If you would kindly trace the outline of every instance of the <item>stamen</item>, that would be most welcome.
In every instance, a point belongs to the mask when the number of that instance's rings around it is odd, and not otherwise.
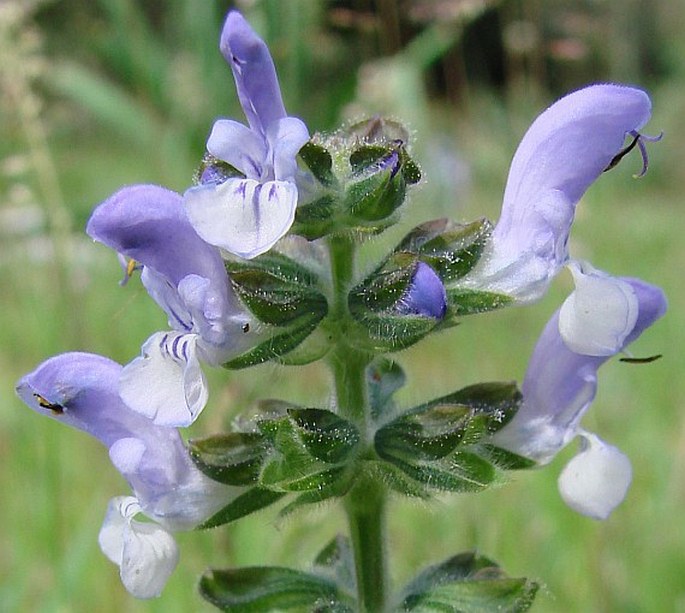
[[[51,410],[53,413],[62,415],[64,412],[64,407],[61,405],[56,403],[52,403],[39,394],[35,393],[33,395],[36,399],[40,407],[45,408]]]
[[[126,262],[125,266],[124,275],[123,279],[118,283],[122,286],[125,286],[128,282],[128,281],[136,270],[141,270],[143,266],[140,263],[133,259],[124,260],[123,256],[121,256],[122,266],[124,262]]]
[[[634,138],[631,143],[625,147],[614,156],[604,171],[605,172],[612,169],[631,151],[637,146],[640,152],[643,162],[641,171],[633,176],[635,178],[640,178],[644,176],[648,169],[648,156],[646,148],[643,141],[656,142],[660,140],[663,136],[663,132],[656,136],[644,135],[634,130],[628,133]]]

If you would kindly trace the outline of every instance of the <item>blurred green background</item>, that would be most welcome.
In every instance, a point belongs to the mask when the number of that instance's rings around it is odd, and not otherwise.
[[[556,476],[574,450],[569,448],[544,470],[515,474],[507,486],[473,496],[444,496],[431,503],[393,501],[390,517],[392,577],[398,586],[427,564],[472,547],[499,561],[511,575],[533,577],[543,584],[534,611],[685,611],[685,421],[681,413],[685,389],[682,373],[685,217],[683,211],[685,84],[685,2],[662,0],[522,0],[499,2],[480,0],[247,0],[237,4],[269,43],[277,65],[288,111],[305,119],[311,130],[330,130],[341,122],[379,113],[404,121],[413,132],[413,153],[426,177],[413,194],[402,223],[363,250],[367,263],[416,223],[439,215],[465,221],[484,215],[496,221],[509,161],[527,125],[555,97],[591,81],[624,81],[646,87],[654,101],[654,116],[646,132],[666,132],[663,141],[650,147],[651,172],[638,182],[639,158],[632,155],[593,186],[580,205],[572,239],[572,252],[615,274],[639,276],[664,287],[670,299],[670,313],[632,347],[635,355],[665,354],[648,366],[613,361],[602,368],[598,398],[583,424],[626,452],[634,463],[634,483],[624,504],[603,524],[579,516],[562,504],[556,489]],[[272,509],[213,532],[179,535],[182,561],[159,600],[137,603],[121,586],[116,568],[100,553],[96,539],[109,497],[128,492],[99,443],[29,411],[13,396],[14,381],[53,353],[84,349],[129,362],[150,333],[165,327],[165,318],[137,281],[121,289],[115,255],[87,238],[82,230],[92,208],[124,183],[155,182],[182,191],[189,183],[215,116],[242,117],[229,70],[218,52],[218,34],[229,3],[209,0],[0,0],[0,611],[211,611],[195,593],[196,580],[205,567],[273,563],[305,567],[321,546],[345,525],[334,504],[280,522]],[[563,274],[542,303],[482,316],[396,356],[410,377],[402,396],[408,406],[481,380],[521,379],[536,336],[571,286]],[[243,372],[211,372],[211,404],[190,434],[215,433],[258,398],[275,395],[310,406],[326,406],[330,396],[326,372],[318,365],[283,368],[270,364]]]

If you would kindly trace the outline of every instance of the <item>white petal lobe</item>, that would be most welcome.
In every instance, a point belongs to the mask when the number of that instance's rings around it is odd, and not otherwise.
[[[559,491],[566,504],[579,513],[598,520],[607,519],[613,510],[623,501],[632,480],[632,468],[629,460],[619,449],[606,443],[593,434],[582,433],[582,449],[566,466],[560,475],[558,481]]]
[[[559,331],[567,347],[576,353],[592,356],[611,356],[622,350],[626,338],[632,331],[636,323],[639,311],[639,304],[635,292],[629,283],[593,270],[587,274],[576,265],[571,265],[570,269],[574,277],[576,288],[562,305],[559,316]]]
[[[230,179],[217,186],[204,186],[193,188],[187,191],[184,198],[189,218],[197,233],[207,242],[240,257],[253,258],[269,250],[280,238],[286,234],[293,222],[297,203],[297,189],[294,183],[285,181],[268,181],[263,183],[249,179]]]

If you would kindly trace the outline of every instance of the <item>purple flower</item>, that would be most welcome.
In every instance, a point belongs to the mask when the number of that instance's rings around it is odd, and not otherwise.
[[[249,341],[243,330],[249,318],[234,295],[218,250],[202,240],[188,221],[180,196],[174,192],[154,185],[137,185],[121,189],[95,209],[87,226],[87,233],[94,239],[112,248],[136,266],[142,266],[141,279],[148,292],[167,314],[171,332],[159,332],[150,337],[142,348],[142,356],[130,363],[122,372],[120,392],[127,405],[163,426],[187,426],[195,420],[207,402],[207,386],[199,362],[217,365],[243,349]]]
[[[493,232],[490,246],[477,267],[464,281],[467,286],[509,295],[521,302],[536,300],[544,294],[551,280],[568,260],[568,239],[577,203],[591,184],[621,157],[626,135],[636,138],[646,164],[644,146],[637,131],[650,119],[651,104],[647,94],[639,89],[612,84],[590,86],[570,94],[556,102],[536,119],[523,138],[513,158],[503,200],[501,216]]]
[[[446,290],[440,278],[431,267],[423,262],[419,262],[413,277],[404,295],[400,301],[398,312],[402,314],[412,314],[441,320],[446,314],[447,304]]]
[[[209,243],[243,258],[252,258],[270,249],[289,229],[293,222],[298,200],[298,191],[295,181],[297,170],[296,154],[309,139],[308,130],[301,120],[287,116],[283,103],[274,65],[266,45],[237,11],[228,14],[220,39],[221,51],[232,70],[240,102],[250,127],[228,119],[217,119],[207,142],[207,150],[214,157],[229,164],[243,174],[244,178],[223,178],[220,174],[210,171],[202,174],[201,185],[187,190],[184,199],[190,220],[200,236]]]
[[[493,441],[496,445],[544,464],[548,462],[577,435],[582,438],[581,451],[565,468],[559,480],[561,495],[569,505],[580,513],[602,520],[623,500],[631,480],[630,462],[619,450],[580,428],[580,421],[594,399],[597,388],[597,370],[613,355],[621,351],[666,312],[666,300],[661,289],[634,278],[612,278],[593,270],[588,279],[581,279],[578,288],[561,309],[548,322],[533,352],[522,386],[523,404],[511,422],[495,435]],[[628,302],[634,302],[635,312],[626,320],[627,309],[608,309],[601,318],[602,324],[597,324],[595,318],[575,312],[575,305],[584,301],[583,297],[575,294],[596,290],[595,283],[600,285],[600,295],[629,295]],[[583,321],[590,321],[595,326],[591,333],[599,338],[620,339],[610,350],[610,343],[601,343],[601,352],[592,344],[589,353],[580,352],[589,344],[590,336],[583,326]],[[559,323],[568,318],[564,339],[560,331],[564,326]],[[601,287],[612,284],[618,286],[612,290]],[[596,299],[595,308],[604,308]]]
[[[159,595],[178,561],[178,549],[170,532],[192,529],[220,509],[233,494],[232,488],[210,480],[194,466],[176,429],[159,426],[123,404],[118,392],[122,366],[99,355],[83,353],[66,353],[49,359],[19,381],[16,392],[28,406],[39,413],[83,431],[96,438],[108,448],[110,459],[132,488],[134,496],[113,498],[110,504],[99,538],[102,550],[111,560],[119,565],[122,581],[128,591],[138,598],[151,598]],[[142,523],[133,518],[140,512],[156,523]]]

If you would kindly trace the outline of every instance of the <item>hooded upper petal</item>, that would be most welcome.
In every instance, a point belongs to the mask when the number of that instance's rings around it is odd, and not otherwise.
[[[505,292],[523,301],[534,300],[543,294],[550,280],[567,259],[567,242],[577,203],[587,189],[607,167],[623,146],[626,135],[641,128],[650,118],[651,104],[645,91],[612,83],[592,86],[573,92],[555,103],[536,119],[523,138],[514,156],[505,190],[501,216],[493,232],[491,250],[471,278],[472,282],[496,291]]]
[[[220,38],[220,49],[232,70],[240,102],[251,128],[265,136],[268,125],[286,115],[274,64],[266,44],[256,33],[240,13],[236,11],[229,11]]]
[[[559,331],[559,311],[557,311],[545,327],[535,347],[522,385],[523,405],[515,416],[494,438],[495,444],[540,462],[546,463],[577,434],[580,421],[597,393],[597,370],[611,356],[607,355],[596,356],[577,353],[569,349]],[[665,313],[667,301],[659,288],[634,278],[619,279],[630,285],[637,299],[638,313],[633,329],[626,335],[622,346],[617,348],[617,352],[636,339],[644,330]]]
[[[225,270],[219,252],[200,238],[188,220],[180,195],[168,189],[154,185],[135,185],[122,188],[98,206],[93,212],[86,228],[87,233],[95,240],[155,271],[175,287],[187,274],[195,274],[210,279],[213,283],[227,285]]]

